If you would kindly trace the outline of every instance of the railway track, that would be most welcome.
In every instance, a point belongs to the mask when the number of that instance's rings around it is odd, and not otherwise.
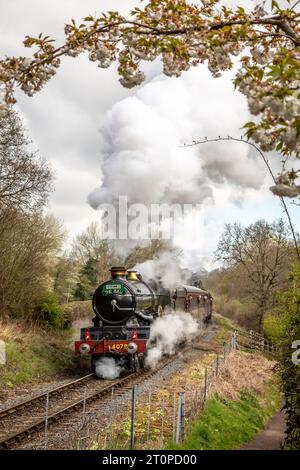
[[[162,360],[158,368],[154,370],[150,369],[143,369],[119,379],[113,380],[96,380],[92,373],[85,376],[53,389],[0,411],[0,449],[16,449],[26,443],[32,442],[35,436],[45,431],[46,417],[46,408],[47,392],[49,395],[49,404],[47,420],[47,427],[51,429],[70,415],[82,412],[83,408],[100,401],[103,405],[111,399],[112,389],[115,396],[121,396],[127,392],[133,385],[137,385],[148,378],[154,375],[172,362],[176,358],[177,354],[173,356]],[[187,345],[180,349],[180,354],[195,347]],[[208,339],[212,333],[209,329],[204,336]]]
[[[49,391],[49,413],[47,419],[47,426],[48,428],[63,420],[66,416],[84,409],[82,408],[101,399],[106,400],[110,400],[112,389],[114,390],[114,394],[119,395],[126,393],[128,389],[155,374],[174,360],[174,356],[162,362],[161,366],[157,369],[153,370],[149,369],[143,369],[138,372],[133,373],[115,381],[107,380],[100,381],[93,378],[93,373],[69,383]],[[47,393],[44,393],[6,409],[0,412],[0,449],[15,449],[25,441],[31,440],[35,434],[42,432],[45,428],[46,422],[46,416],[45,412]]]

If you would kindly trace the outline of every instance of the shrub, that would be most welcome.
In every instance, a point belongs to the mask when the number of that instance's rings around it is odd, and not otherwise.
[[[279,344],[282,340],[286,331],[286,325],[287,319],[285,314],[283,313],[280,315],[275,315],[270,313],[265,316],[263,323],[263,327],[264,335],[267,339],[275,344]]]
[[[50,326],[58,329],[67,328],[67,322],[66,322],[62,307],[59,305],[58,300],[56,294],[48,290],[41,299],[35,309],[34,316],[35,320],[42,325],[46,326]]]

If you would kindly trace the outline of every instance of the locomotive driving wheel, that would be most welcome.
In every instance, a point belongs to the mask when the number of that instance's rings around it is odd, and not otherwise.
[[[133,354],[130,359],[130,368],[132,371],[133,372],[139,372],[142,367],[141,364],[138,354]]]

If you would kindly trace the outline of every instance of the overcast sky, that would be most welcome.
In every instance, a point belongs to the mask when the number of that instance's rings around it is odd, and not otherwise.
[[[88,195],[103,184],[115,197],[118,189],[124,193],[126,181],[113,165],[103,169],[103,159],[110,151],[113,157],[109,162],[117,162],[133,149],[128,143],[128,126],[132,131],[137,125],[141,156],[149,150],[148,133],[156,141],[154,154],[150,153],[158,184],[176,190],[174,183],[169,180],[180,182],[180,166],[200,165],[201,174],[196,191],[197,197],[199,188],[211,191],[212,198],[205,200],[202,216],[205,227],[199,240],[180,240],[181,245],[185,248],[192,243],[193,250],[200,251],[208,262],[225,222],[238,221],[245,224],[262,217],[271,221],[283,215],[279,200],[269,192],[270,178],[256,156],[247,154],[248,150],[242,144],[226,149],[219,143],[188,158],[183,148],[178,154],[177,143],[206,136],[214,137],[220,133],[241,136],[240,128],[249,116],[244,97],[233,90],[230,75],[215,80],[201,67],[188,72],[178,79],[162,77],[160,63],[147,64],[147,83],[134,90],[125,90],[119,83],[115,65],[105,70],[100,69],[83,55],[76,59],[64,58],[58,73],[41,92],[31,98],[17,92],[18,108],[24,117],[29,134],[40,154],[50,161],[56,173],[55,190],[50,199],[50,210],[63,221],[71,237],[80,232],[91,221],[99,219],[99,213],[88,204]],[[26,34],[37,35],[42,32],[54,37],[60,45],[63,39],[63,25],[72,18],[79,19],[87,14],[115,9],[125,13],[135,1],[124,0],[0,0],[0,20],[1,32],[0,55],[28,54],[21,44]],[[175,135],[178,139],[174,148],[175,168],[168,181],[162,179],[159,173],[166,172],[173,165],[166,159],[161,172],[157,170],[158,162],[166,152],[166,139]],[[291,212],[298,231],[300,226],[297,208],[291,206]],[[147,115],[147,128],[141,129],[141,121]],[[115,182],[111,181],[112,167],[115,172]],[[189,186],[188,173],[183,185]],[[164,201],[159,194],[154,202]],[[131,182],[132,187],[138,184],[134,177]],[[133,113],[133,102],[139,112]],[[173,104],[166,106],[164,99]],[[238,3],[251,4],[251,0]],[[111,140],[119,141],[117,147]]]

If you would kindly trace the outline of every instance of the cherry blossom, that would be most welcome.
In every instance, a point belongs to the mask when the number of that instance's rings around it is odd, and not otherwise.
[[[16,102],[14,91],[19,86],[29,97],[41,90],[57,72],[62,56],[76,57],[84,53],[101,68],[107,68],[117,60],[121,84],[128,89],[139,85],[146,79],[141,67],[142,61],[152,61],[159,57],[163,64],[163,71],[166,75],[178,77],[191,67],[206,64],[213,77],[220,77],[224,71],[230,70],[237,61],[240,65],[235,75],[234,86],[247,97],[250,113],[257,117],[255,121],[246,123],[244,127],[247,138],[252,139],[265,151],[275,150],[286,156],[300,157],[300,109],[299,100],[300,78],[300,45],[299,14],[296,7],[299,2],[288,1],[288,8],[281,8],[275,0],[270,1],[270,8],[263,0],[249,12],[238,6],[230,8],[216,0],[207,0],[193,5],[186,0],[150,0],[139,3],[127,18],[113,11],[97,16],[87,16],[77,25],[74,20],[65,26],[65,43],[57,48],[51,38],[41,35],[37,38],[27,36],[24,41],[26,47],[36,49],[31,57],[8,57],[0,60],[0,83],[5,88],[0,97],[0,109]]]

